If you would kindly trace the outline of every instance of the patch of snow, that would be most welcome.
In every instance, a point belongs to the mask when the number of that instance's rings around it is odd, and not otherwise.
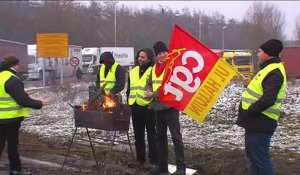
[[[238,108],[241,94],[244,88],[240,83],[231,82],[223,92],[214,106],[211,110],[204,123],[197,123],[183,113],[180,116],[180,121],[184,144],[194,147],[203,148],[224,148],[229,149],[244,148],[244,130],[235,124],[237,117]],[[36,90],[30,95],[36,99],[41,99],[47,97],[52,98],[52,104],[44,107],[40,110],[33,110],[31,115],[25,118],[21,128],[23,131],[39,134],[42,138],[49,139],[59,138],[62,143],[70,140],[75,128],[74,123],[73,109],[68,103],[75,105],[80,105],[87,101],[88,97],[88,88],[89,84],[85,83],[76,84],[70,84],[66,87],[62,87],[57,89],[51,89],[51,88]],[[300,116],[300,99],[298,95],[300,95],[299,85],[289,83],[287,90],[286,97],[283,102],[282,111],[282,116],[280,119],[271,144],[273,148],[290,150],[300,152],[300,134],[299,130]],[[96,130],[89,129],[97,134],[105,134],[108,138],[109,132],[100,132]],[[126,134],[121,133],[120,140],[126,140]],[[132,138],[133,135],[132,124],[131,123],[129,133]],[[79,133],[85,133],[85,128],[78,128]],[[30,89],[27,91],[30,93]]]

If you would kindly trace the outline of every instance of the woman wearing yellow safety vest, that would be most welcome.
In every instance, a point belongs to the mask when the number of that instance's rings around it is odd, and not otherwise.
[[[146,169],[150,167],[154,167],[157,161],[157,153],[156,132],[155,125],[154,112],[148,108],[149,102],[150,104],[150,99],[145,97],[145,89],[147,80],[151,74],[152,67],[154,63],[154,56],[153,51],[149,48],[145,48],[138,51],[135,61],[136,66],[130,70],[129,75],[128,82],[127,95],[128,103],[131,107],[132,115],[132,121],[134,133],[135,141],[136,157],[136,161],[128,163],[128,167],[133,168]],[[145,128],[147,132],[148,149],[148,161],[146,165],[146,155],[145,132]]]
[[[9,162],[10,171],[10,175],[29,174],[31,173],[22,171],[21,163],[18,151],[18,141],[19,129],[24,118],[26,116],[30,114],[29,108],[37,109],[41,109],[43,105],[50,103],[48,99],[39,100],[35,100],[29,97],[27,93],[24,90],[24,86],[22,82],[17,75],[19,68],[19,59],[12,55],[7,55],[1,63],[0,72],[0,136],[0,158],[3,151],[6,142],[7,140],[7,146]]]
[[[245,148],[246,154],[250,161],[251,165],[251,175],[272,175],[273,173],[272,163],[270,158],[269,151],[271,139],[276,128],[279,117],[279,113],[286,90],[286,75],[284,67],[280,60],[279,55],[283,48],[282,42],[276,39],[271,39],[262,44],[259,49],[257,54],[260,68],[260,70],[251,81],[248,79],[244,79],[244,83],[247,87],[242,94],[237,124],[245,129]]]

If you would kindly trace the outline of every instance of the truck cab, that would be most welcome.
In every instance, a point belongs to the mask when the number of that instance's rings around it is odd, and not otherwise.
[[[238,72],[247,77],[253,77],[254,73],[253,55],[252,55],[251,51],[245,50],[225,50],[221,58],[229,64],[233,66]]]
[[[83,48],[82,53],[82,72],[86,74],[86,73],[95,74],[97,73],[97,66],[99,63],[100,55],[99,48],[95,47],[86,47],[88,48]]]

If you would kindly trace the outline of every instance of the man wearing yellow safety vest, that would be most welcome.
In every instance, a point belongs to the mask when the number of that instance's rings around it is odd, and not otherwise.
[[[124,89],[125,83],[125,71],[123,67],[115,61],[115,60],[111,52],[103,52],[100,56],[100,65],[101,63],[100,69],[97,75],[97,77],[96,84],[101,86],[106,83],[108,84],[105,87],[104,91],[106,95],[114,95],[112,96],[118,95]]]
[[[168,106],[163,103],[158,101],[158,96],[165,70],[168,54],[168,50],[166,45],[161,41],[157,41],[153,46],[156,56],[156,62],[153,68],[152,73],[148,82],[147,83],[147,87],[149,84],[152,88],[150,92],[150,90],[146,91],[146,97],[152,97],[152,100],[157,100],[157,106],[152,110],[155,110],[155,116],[157,133],[158,151],[158,167],[149,172],[154,175],[163,175],[168,174],[168,142],[167,129],[169,129],[174,146],[175,157],[177,169],[174,175],[185,175],[186,166],[184,160],[184,149],[181,131],[180,132],[179,111],[174,108]]]
[[[137,52],[137,57],[136,55],[135,62],[136,66],[130,70],[129,75],[128,81],[127,94],[128,104],[130,105],[132,114],[132,121],[134,133],[135,140],[136,158],[136,162],[129,162],[128,167],[132,168],[147,169],[154,166],[157,162],[157,153],[156,132],[155,125],[154,112],[148,108],[149,102],[150,104],[150,99],[145,97],[145,89],[147,80],[151,74],[152,67],[154,63],[154,56],[153,51],[149,48],[144,48]],[[147,132],[148,150],[148,162],[146,165],[146,155],[145,132],[145,128]]]
[[[272,136],[277,126],[277,122],[280,116],[280,110],[286,89],[287,81],[285,69],[279,57],[279,55],[283,48],[282,42],[276,39],[271,39],[262,44],[259,49],[257,54],[260,68],[260,70],[251,81],[248,79],[244,79],[244,83],[247,87],[242,94],[237,124],[245,129],[245,148],[246,154],[250,161],[251,167],[251,175],[272,175],[273,171],[272,164],[269,153],[270,144]]]
[[[6,142],[7,140],[7,146],[9,162],[10,171],[10,175],[29,174],[31,173],[22,171],[21,163],[18,151],[18,142],[19,129],[24,118],[26,116],[30,114],[29,108],[37,109],[41,109],[43,105],[50,103],[48,99],[39,100],[31,99],[28,95],[24,90],[24,86],[22,82],[17,75],[19,68],[19,59],[12,55],[7,55],[1,63],[0,72],[0,136],[0,158],[3,151]]]

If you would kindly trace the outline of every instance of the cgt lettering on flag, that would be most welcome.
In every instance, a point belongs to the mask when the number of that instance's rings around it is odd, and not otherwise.
[[[170,49],[168,59],[160,93],[159,98],[160,101],[176,109],[184,112],[189,116],[198,122],[203,122],[209,112],[232,77],[236,74],[236,70],[234,69],[224,61],[223,61],[214,53],[208,48],[177,25],[175,25],[170,42]]]
[[[176,101],[181,101],[184,95],[182,89],[190,93],[195,93],[201,84],[201,78],[194,75],[198,73],[203,69],[204,65],[204,60],[201,54],[195,51],[191,50],[188,51],[184,52],[181,58],[181,63],[182,65],[175,66],[173,70],[173,72],[169,80],[170,81],[166,83],[164,87],[164,95],[166,95],[169,93],[174,95]],[[192,59],[194,60],[196,64],[191,67],[190,66],[191,70],[184,66],[188,63],[188,59]],[[182,88],[177,88],[180,87]]]

